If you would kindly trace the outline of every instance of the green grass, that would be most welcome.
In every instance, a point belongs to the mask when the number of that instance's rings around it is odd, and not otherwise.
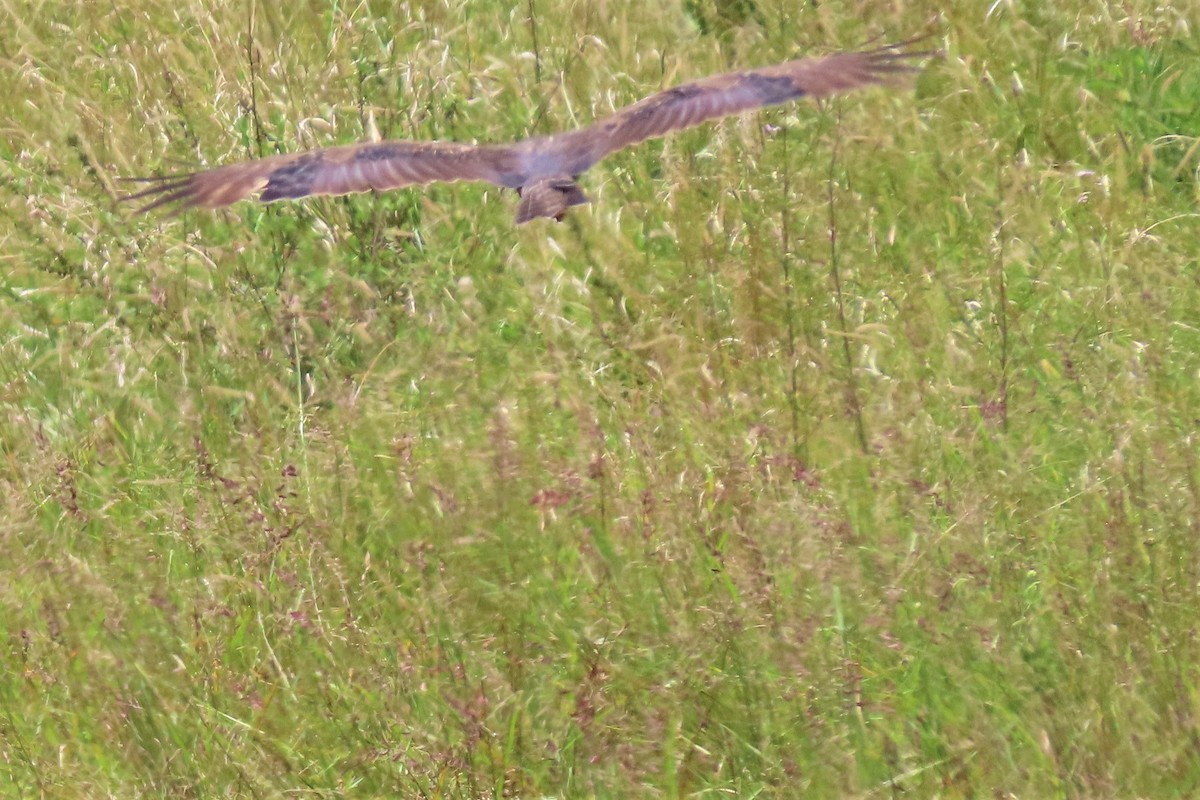
[[[820,3],[691,0],[671,3],[305,3],[284,14],[270,3],[0,5],[7,96],[0,150],[0,609],[5,639],[0,677],[0,797],[1188,797],[1200,792],[1200,139],[1200,13],[1183,3]],[[587,122],[656,89],[694,77],[933,29],[946,50],[912,85],[730,119],[612,156],[583,179],[593,201],[562,224],[512,225],[516,197],[475,184],[144,218],[117,204],[122,177],[382,136],[501,141]]]

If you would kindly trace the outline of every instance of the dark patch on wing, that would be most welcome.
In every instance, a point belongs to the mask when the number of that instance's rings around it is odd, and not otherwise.
[[[354,153],[354,161],[369,162],[388,160],[402,155],[401,149],[389,144],[377,144],[367,147],[361,148]]]
[[[705,90],[700,86],[695,83],[673,87],[661,93],[662,94],[664,103],[669,102],[674,102],[691,98],[703,93]]]
[[[796,85],[790,77],[782,76],[770,76],[759,73],[751,72],[744,75],[743,79],[764,105],[770,105],[777,104],[801,97],[805,94],[804,90]]]
[[[279,199],[304,197],[311,194],[313,182],[324,160],[321,153],[317,152],[299,158],[295,161],[277,169],[270,173],[267,187],[261,195],[260,199],[265,202]]]

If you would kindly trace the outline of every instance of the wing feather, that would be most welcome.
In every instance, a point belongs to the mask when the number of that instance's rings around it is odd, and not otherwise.
[[[147,200],[142,212],[168,205],[177,205],[179,210],[191,207],[216,208],[226,206],[258,192],[262,202],[318,195],[341,195],[374,190],[381,191],[428,182],[470,180],[517,188],[525,182],[521,156],[513,147],[464,145],[451,143],[390,141],[328,148],[302,153],[274,156],[193,173],[135,180],[153,184],[125,200]]]
[[[718,118],[806,97],[820,98],[871,85],[889,83],[908,73],[919,71],[916,62],[936,54],[934,50],[912,50],[919,38],[873,49],[799,59],[759,69],[717,75],[668,89],[626,107],[588,127],[523,142],[539,172],[578,175],[610,153],[667,133]]]

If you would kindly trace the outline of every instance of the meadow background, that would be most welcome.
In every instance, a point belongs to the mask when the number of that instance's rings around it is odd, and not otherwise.
[[[0,2],[4,96],[0,148],[0,797],[1192,797],[1200,784],[1200,5],[1147,0],[778,2],[771,0],[578,0],[258,3],[254,0],[102,2]],[[584,177],[592,202],[563,222],[513,226],[516,197],[476,183],[187,214],[134,216],[121,179],[372,137],[501,141],[585,123],[649,93],[699,76],[923,33],[946,52],[908,85],[730,118],[613,156]]]

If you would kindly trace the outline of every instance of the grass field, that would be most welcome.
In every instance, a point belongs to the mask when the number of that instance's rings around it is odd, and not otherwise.
[[[309,2],[289,6],[244,0],[108,3],[0,2],[0,52],[8,81],[0,142],[0,619],[0,797],[850,797],[1193,797],[1200,786],[1200,5],[1138,1],[782,3],[764,0]],[[370,137],[502,141],[586,123],[646,94],[695,77],[926,32],[946,51],[908,85],[726,119],[615,155],[583,178],[592,201],[563,222],[513,226],[516,197],[479,183],[165,216],[134,216],[119,179]]]

